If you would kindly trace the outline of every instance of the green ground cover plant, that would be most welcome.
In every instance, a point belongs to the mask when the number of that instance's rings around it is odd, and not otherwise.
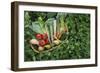
[[[72,13],[53,12],[37,12],[29,11],[25,11],[24,14],[24,61],[37,61],[54,60],[62,60],[67,59],[65,60],[74,59],[83,59],[90,58],[90,15],[88,14]],[[32,39],[36,39],[36,33],[41,33],[41,34],[45,33],[46,29],[45,30],[45,25],[50,23],[51,24],[46,26],[47,29],[49,34],[48,35],[51,37],[52,37],[52,35],[49,35],[53,33],[52,32],[48,30],[52,29],[53,25],[52,25],[53,24],[52,22],[53,20],[57,20],[57,26],[55,26],[59,28],[59,22],[62,28],[61,31],[58,32],[65,31],[65,28],[63,27],[67,27],[67,32],[64,32],[61,36],[59,40],[61,40],[60,44],[57,45],[50,48],[54,49],[50,51],[46,51],[38,53],[34,51],[30,45],[30,40]],[[52,38],[51,38],[51,42],[52,42]],[[41,38],[40,36],[39,38]]]

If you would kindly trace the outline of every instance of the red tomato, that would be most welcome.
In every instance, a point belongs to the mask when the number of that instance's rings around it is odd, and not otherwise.
[[[46,44],[44,40],[40,40],[39,43],[40,46],[44,46]]]
[[[42,34],[36,34],[36,38],[38,39],[42,39]]]

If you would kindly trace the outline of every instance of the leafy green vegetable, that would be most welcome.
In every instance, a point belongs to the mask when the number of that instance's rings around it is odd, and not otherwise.
[[[48,19],[45,23],[45,27],[48,34],[49,39],[50,43],[52,43],[54,39],[53,38],[54,28],[53,23],[54,25],[54,18],[52,18]]]
[[[40,23],[38,22],[32,22],[32,26],[29,27],[35,32],[38,33],[44,33],[43,28],[42,28]]]

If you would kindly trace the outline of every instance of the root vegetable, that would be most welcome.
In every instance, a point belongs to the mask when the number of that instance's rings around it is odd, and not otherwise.
[[[43,51],[45,49],[43,47],[39,46],[38,49],[39,51]]]
[[[32,44],[37,44],[38,46],[39,42],[35,39],[31,39],[30,42]]]
[[[40,40],[39,43],[40,46],[44,46],[46,44],[44,40]]]
[[[47,33],[43,33],[45,34],[42,34],[42,39],[47,39],[48,37]]]
[[[51,47],[51,45],[46,45],[44,46],[46,49],[50,49]]]
[[[55,40],[52,42],[56,45],[59,45],[61,41],[59,40]]]
[[[49,40],[47,39],[44,40],[46,45],[47,44],[49,43]]]
[[[43,34],[36,34],[36,38],[40,40],[40,38],[41,40],[43,36],[41,35]]]

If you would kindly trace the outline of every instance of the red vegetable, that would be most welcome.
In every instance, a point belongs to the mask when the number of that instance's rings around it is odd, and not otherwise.
[[[43,35],[42,37],[42,34],[36,34],[36,38],[38,39],[42,39]]]
[[[42,39],[47,39],[48,37],[47,33],[43,33],[45,34],[42,34]]]
[[[50,40],[46,39],[44,40],[47,45],[49,42],[49,41]]]
[[[44,46],[46,44],[44,40],[40,40],[39,43],[40,46]]]

